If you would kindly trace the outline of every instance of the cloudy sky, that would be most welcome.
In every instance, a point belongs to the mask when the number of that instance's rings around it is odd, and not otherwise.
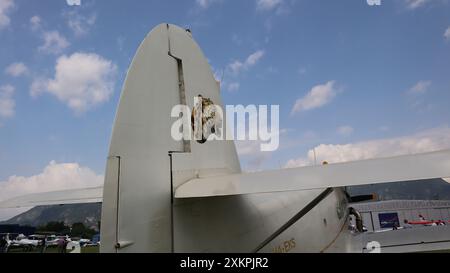
[[[336,162],[436,150],[450,147],[450,0],[404,0],[382,1],[382,6],[370,6],[363,0],[328,1],[306,0],[209,0],[155,1],[82,0],[80,6],[68,5],[67,0],[0,0],[0,201],[23,193],[100,185],[102,181],[112,124],[125,73],[138,46],[149,31],[159,23],[166,22],[190,28],[209,61],[215,73],[222,81],[222,94],[226,104],[249,104],[280,105],[281,146],[276,152],[266,153],[259,152],[259,143],[237,143],[243,169],[250,171],[310,165],[314,163],[314,147],[318,161]],[[15,214],[10,212],[0,212],[0,220]]]

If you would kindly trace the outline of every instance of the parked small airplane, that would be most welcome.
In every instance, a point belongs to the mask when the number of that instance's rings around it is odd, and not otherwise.
[[[450,177],[450,150],[380,159],[251,173],[242,173],[233,141],[176,141],[171,136],[171,127],[175,119],[169,114],[174,105],[186,105],[194,109],[194,97],[201,96],[223,107],[220,94],[220,88],[205,57],[189,31],[173,25],[161,24],[152,30],[141,44],[127,73],[115,120],[107,163],[104,187],[35,194],[17,198],[0,203],[0,208],[25,207],[44,205],[96,202],[102,202],[101,237],[101,252],[127,253],[132,252],[355,252],[361,252],[361,245],[356,236],[348,230],[350,214],[357,219],[357,229],[362,231],[361,217],[350,203],[371,198],[366,196],[349,196],[344,187],[380,183]]]

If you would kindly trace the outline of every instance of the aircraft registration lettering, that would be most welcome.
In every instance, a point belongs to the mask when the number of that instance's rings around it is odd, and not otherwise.
[[[282,244],[278,246],[273,248],[273,253],[287,253],[294,249],[296,247],[296,243],[295,238],[292,238],[291,240],[283,242]]]

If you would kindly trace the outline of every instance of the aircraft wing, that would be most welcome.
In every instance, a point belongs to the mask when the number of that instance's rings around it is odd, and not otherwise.
[[[420,154],[392,157],[326,165],[242,174],[236,174],[193,179],[177,188],[175,194],[175,198],[187,198],[221,196],[304,190],[361,185],[429,179],[450,177],[450,150]],[[103,187],[89,188],[61,191],[31,194],[0,202],[0,208],[7,208],[30,207],[44,205],[52,205],[102,202],[103,196]]]
[[[223,176],[194,179],[178,187],[175,193],[175,198],[186,198],[220,196],[289,191],[293,191],[315,189],[385,183],[450,177],[450,150],[441,151],[428,153],[367,160],[318,166],[278,170],[244,174],[236,174]]]
[[[39,193],[22,196],[1,202],[0,203],[0,209],[11,208],[27,207],[31,207],[45,205],[59,205],[66,204],[89,203],[95,203],[102,202],[103,196],[103,186],[98,187],[89,188],[69,190],[50,192]]]

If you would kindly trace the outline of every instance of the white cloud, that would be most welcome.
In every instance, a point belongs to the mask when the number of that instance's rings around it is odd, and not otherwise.
[[[95,106],[108,101],[113,92],[114,88],[117,71],[117,66],[111,61],[104,58],[96,54],[75,53],[70,56],[64,55],[58,59],[55,68],[55,74],[53,79],[35,79],[31,86],[31,95],[36,96],[44,92],[50,93],[55,96],[78,114],[86,111]]]
[[[307,73],[307,69],[303,67],[302,67],[300,68],[299,68],[297,72],[298,72],[299,75],[305,75]]]
[[[41,27],[41,21],[42,21],[40,17],[38,16],[34,16],[30,18],[30,22],[31,28],[32,31],[36,31],[40,29]]]
[[[330,163],[336,163],[376,158],[430,152],[450,148],[450,127],[443,127],[420,132],[413,135],[387,139],[381,139],[342,145],[326,144],[322,144],[309,151],[306,156],[290,160],[284,166],[288,168],[306,166],[314,164],[314,149],[316,152],[317,162],[321,162],[326,161]]]
[[[257,64],[257,63],[264,55],[265,54],[263,50],[259,50],[248,56],[246,60],[244,62],[237,60],[234,61],[228,65],[228,70],[230,70],[233,75],[236,76],[243,70],[247,70],[251,68],[253,66]],[[233,87],[237,87],[235,84]]]
[[[350,126],[342,126],[337,129],[338,134],[342,135],[343,136],[348,136],[352,134],[353,134],[354,130],[355,129]]]
[[[87,34],[95,23],[97,18],[96,14],[93,14],[88,17],[84,16],[72,11],[66,14],[68,27],[74,32],[75,36],[79,37]]]
[[[72,6],[80,6],[81,4],[81,0],[66,0],[67,5]]]
[[[246,172],[262,171],[261,167],[265,161],[271,157],[272,153],[266,152],[261,151],[261,145],[265,143],[259,139],[254,141],[248,140],[243,141],[239,140],[234,141],[238,155],[240,157],[243,170],[248,171]],[[282,129],[279,135],[283,134]]]
[[[257,0],[257,9],[260,10],[272,10],[278,6],[282,3],[282,0]]]
[[[306,96],[297,100],[292,110],[292,114],[299,112],[306,111],[318,108],[323,106],[329,103],[333,100],[337,93],[335,86],[335,81],[330,81],[325,84],[316,86],[311,89]]]
[[[257,51],[249,56],[244,64],[244,66],[250,67],[256,64],[264,55],[264,51],[260,50]]]
[[[231,71],[233,74],[237,75],[242,69],[247,70],[258,63],[259,60],[264,56],[265,52],[263,50],[259,50],[255,52],[248,56],[244,62],[242,62],[238,60],[233,61],[232,63],[228,65],[228,67]]]
[[[15,5],[13,0],[0,0],[0,30],[8,26],[9,26],[11,19],[10,21],[9,13]]]
[[[308,153],[308,158],[302,158],[292,159],[287,162],[284,167],[285,168],[293,168],[309,166],[314,165],[314,154],[312,159],[309,159],[309,151]]]
[[[118,48],[120,49],[118,50],[122,52],[124,48],[124,43],[125,45],[126,38],[122,36],[119,36],[116,40]]]
[[[42,93],[46,91],[48,82],[49,80],[45,78],[41,77],[39,79],[39,77],[34,79],[30,86],[30,94],[32,97],[36,97]]]
[[[444,34],[444,36],[446,40],[450,40],[450,25],[446,30]]]
[[[227,90],[230,92],[234,92],[238,91],[240,87],[240,83],[236,82],[233,82],[227,85]]]
[[[432,82],[430,81],[420,81],[417,83],[412,87],[408,90],[409,95],[410,94],[419,95],[427,93],[428,90],[431,85]]]
[[[271,153],[261,151],[261,147],[262,141],[258,140],[251,141],[251,140],[238,140],[234,141],[236,148],[238,154],[241,160],[242,167],[245,171],[249,172],[260,171],[263,164],[266,160],[270,157]]]
[[[38,50],[45,53],[54,54],[58,54],[62,52],[65,49],[70,46],[70,44],[65,37],[61,35],[58,31],[48,31],[43,33],[43,36],[44,44],[39,47]]]
[[[27,177],[19,176],[11,176],[5,181],[0,182],[0,200],[2,201],[10,199],[15,197],[34,193],[54,191],[91,187],[101,186],[104,180],[102,175],[98,175],[93,171],[87,167],[83,167],[76,163],[71,163],[59,164],[53,161],[43,169],[42,173],[32,176]],[[12,215],[7,215],[7,212],[2,209],[0,217],[4,219],[13,216],[18,213],[17,211],[9,212]]]
[[[266,153],[261,151],[261,144],[264,142],[260,139],[256,140],[250,140],[249,136],[250,134],[250,126],[253,125],[256,130],[260,130],[268,133],[269,129],[268,124],[259,124],[258,115],[251,115],[244,120],[240,119],[235,121],[237,122],[234,125],[234,129],[236,140],[234,141],[238,154],[244,156],[257,156]],[[245,128],[245,130],[239,130],[239,128]],[[244,139],[246,140],[239,140]]]
[[[207,8],[215,2],[217,2],[220,0],[196,0],[197,5],[202,8],[205,9]]]
[[[421,112],[428,111],[432,110],[434,107],[432,103],[428,102],[427,103],[427,98],[424,96],[427,94],[432,83],[431,81],[420,81],[417,83],[408,90],[407,89],[406,93],[408,96],[409,103],[411,107]]]
[[[260,142],[258,141],[243,141],[237,140],[236,139],[235,144],[237,151],[237,153],[242,156],[251,155],[255,155],[260,153]]]
[[[18,77],[27,73],[28,73],[28,69],[26,65],[24,63],[20,62],[15,62],[17,63],[13,63],[6,68],[5,73],[13,77]]]
[[[15,114],[15,102],[13,98],[13,95],[15,91],[14,87],[10,85],[2,85],[4,86],[0,86],[0,118],[9,118],[14,116]]]
[[[429,2],[431,2],[428,0],[405,0],[405,4],[407,5],[407,8],[411,9],[415,9],[420,7],[424,5]]]
[[[242,45],[243,41],[237,34],[233,34],[232,37],[232,42],[237,45],[240,46]]]
[[[207,8],[209,4],[209,1],[207,0],[196,0],[196,2],[199,6],[203,8]]]
[[[234,82],[228,82],[224,80],[223,79],[224,71],[223,69],[217,70],[212,67],[214,77],[217,82],[221,84],[220,85],[221,90],[226,90],[230,92],[234,92],[238,91],[240,87],[240,83],[236,81]]]
[[[240,61],[237,60],[233,61],[230,65],[229,63],[229,67],[234,74],[238,74],[243,67],[245,65]]]

